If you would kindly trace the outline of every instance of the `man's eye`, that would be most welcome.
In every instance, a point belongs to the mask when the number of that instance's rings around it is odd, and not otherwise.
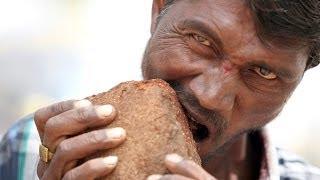
[[[206,38],[202,36],[195,34],[190,35],[197,41],[202,44],[206,46],[212,46],[211,42]]]
[[[274,74],[274,73],[267,69],[262,67],[255,67],[253,70],[259,75],[264,78],[270,80],[276,79],[277,77],[278,76]]]

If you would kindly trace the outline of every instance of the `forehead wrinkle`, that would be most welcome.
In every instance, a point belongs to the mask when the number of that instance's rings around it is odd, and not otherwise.
[[[296,52],[289,52],[276,46],[272,47],[268,47],[263,44],[257,34],[256,26],[250,9],[243,3],[240,4],[238,0],[237,3],[232,0],[227,2],[222,0],[188,0],[184,1],[178,1],[176,7],[182,11],[185,18],[197,17],[207,21],[210,25],[217,33],[223,42],[226,53],[232,56],[237,56],[245,61],[251,60],[263,60],[270,63],[274,66],[278,66],[282,64],[282,66],[292,70],[297,70],[297,64],[301,65],[301,58],[296,57],[300,55]],[[233,5],[230,11],[229,5]]]
[[[226,39],[230,39],[229,45],[236,43],[235,47],[237,47],[241,44],[246,44],[254,40],[260,41],[256,33],[256,30],[252,15],[251,16],[250,10],[244,3],[240,5],[237,3],[233,4],[229,2],[222,1],[216,0],[205,0],[211,2],[211,3],[204,7],[203,11],[196,14],[198,15],[214,26],[215,30],[218,31],[220,36],[225,35]],[[241,36],[240,41],[243,43],[234,42],[236,34]],[[245,36],[251,36],[250,38],[241,38]],[[229,31],[233,34],[231,38]],[[230,3],[233,8],[232,7],[230,11]],[[239,33],[234,33],[236,31]],[[249,39],[244,41],[244,39]]]
[[[241,59],[245,61],[249,60],[249,58],[259,57],[260,59],[270,63],[275,66],[279,66],[281,64],[292,71],[296,71],[297,67],[305,66],[305,62],[302,58],[307,59],[307,52],[297,52],[296,50],[279,48],[278,46],[266,46],[257,35],[256,25],[255,24],[250,9],[244,5],[243,8],[236,9],[229,11],[225,11],[223,8],[215,7],[215,12],[211,13],[210,23],[214,24],[217,29],[222,40],[225,45],[225,50],[230,53],[230,56],[234,55]],[[222,3],[219,5],[227,5]],[[235,33],[235,29],[236,29],[238,33]],[[231,33],[234,36],[230,36]],[[250,59],[255,61],[256,59]],[[272,60],[277,60],[277,62]]]

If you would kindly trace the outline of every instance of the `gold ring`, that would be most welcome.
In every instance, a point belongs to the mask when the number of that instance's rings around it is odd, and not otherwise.
[[[53,155],[53,153],[49,151],[49,149],[43,145],[41,144],[40,143],[39,150],[39,154],[40,158],[43,162],[47,163],[52,159]]]

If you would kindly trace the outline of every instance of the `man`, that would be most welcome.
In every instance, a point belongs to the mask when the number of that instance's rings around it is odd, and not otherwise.
[[[178,179],[183,180],[200,179],[320,179],[320,170],[279,149],[273,149],[261,128],[277,116],[292,93],[301,80],[305,71],[317,65],[319,61],[320,40],[320,2],[316,0],[276,0],[153,0],[151,35],[142,63],[143,79],[160,78],[166,80],[176,91],[189,117],[194,120],[197,128],[193,132],[203,164],[202,168],[174,153],[166,156],[165,163],[171,174],[163,175],[152,175],[147,179]],[[120,127],[95,130],[84,133],[85,129],[105,126],[114,120],[117,109],[109,105],[94,106],[86,100],[61,102],[38,110],[30,119],[34,119],[42,143],[40,147],[42,156],[37,167],[37,173],[40,179],[93,179],[108,175],[116,166],[119,157],[96,158],[77,166],[77,161],[101,149],[114,148],[126,140],[125,130]],[[10,175],[12,164],[17,163],[21,172],[25,163],[11,155],[12,149],[19,150],[20,144],[11,139],[19,139],[15,131],[23,126],[18,125],[9,132],[1,146],[1,152],[6,151],[9,158],[1,166],[3,175]],[[21,138],[29,138],[25,127]],[[35,160],[21,158],[29,163]]]

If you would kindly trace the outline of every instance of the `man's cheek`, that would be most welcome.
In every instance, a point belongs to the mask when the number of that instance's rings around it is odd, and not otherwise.
[[[271,121],[278,115],[281,110],[281,108],[275,108],[267,110],[263,108],[259,108],[254,111],[252,111],[249,113],[247,113],[248,118],[247,116],[246,120],[247,119],[245,123],[246,124],[245,126],[252,128],[250,129],[255,129],[263,127],[265,125]]]

